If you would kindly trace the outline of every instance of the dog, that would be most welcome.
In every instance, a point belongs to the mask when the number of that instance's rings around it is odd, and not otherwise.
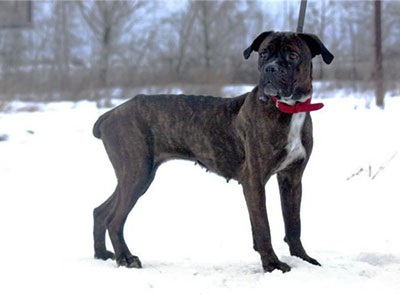
[[[290,271],[290,266],[279,260],[272,247],[266,208],[265,185],[272,175],[277,174],[285,227],[285,241],[289,247],[291,255],[296,256],[314,265],[320,265],[318,261],[307,254],[301,242],[300,207],[302,191],[302,176],[313,147],[311,111],[321,108],[322,104],[311,104],[312,86],[312,58],[320,54],[324,62],[329,65],[334,57],[317,36],[309,34],[267,31],[259,35],[243,53],[246,60],[253,51],[258,52],[259,83],[252,91],[232,98],[184,95],[138,95],[99,117],[93,128],[94,136],[101,139],[115,171],[118,182],[114,193],[101,205],[94,209],[94,241],[95,257],[103,260],[116,259],[117,265],[132,268],[141,268],[142,264],[138,257],[131,254],[124,240],[123,229],[129,213],[141,196],[146,192],[155,176],[157,168],[164,162],[173,159],[184,159],[194,161],[211,171],[229,179],[237,180],[242,186],[251,224],[254,249],[260,254],[263,270],[270,273],[275,270]],[[115,253],[106,249],[105,238],[107,230]]]

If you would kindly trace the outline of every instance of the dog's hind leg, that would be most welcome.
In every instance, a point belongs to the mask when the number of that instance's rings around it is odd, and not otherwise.
[[[120,178],[117,189],[116,202],[108,225],[108,229],[111,241],[113,245],[118,266],[124,266],[130,268],[141,268],[141,263],[138,257],[131,254],[124,239],[123,230],[128,215],[137,202],[137,201],[146,191],[153,180],[155,173],[155,169],[150,168],[150,164],[147,164],[147,169],[142,168],[145,164],[141,164],[142,167],[137,168],[126,176],[126,178]]]
[[[110,211],[112,211],[112,206],[115,205],[116,194],[116,190],[103,204],[98,207],[94,209],[93,213],[94,221],[94,231],[93,229],[94,242],[95,258],[106,260],[111,258],[112,259],[114,258],[114,254],[106,249],[105,237],[107,225],[109,221],[110,215]]]

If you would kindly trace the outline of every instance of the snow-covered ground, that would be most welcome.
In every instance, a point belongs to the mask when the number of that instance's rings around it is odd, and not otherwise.
[[[302,217],[303,242],[310,255],[318,259],[324,266],[316,267],[290,256],[285,242],[278,192],[275,177],[267,186],[267,200],[274,247],[279,257],[293,267],[291,272],[263,274],[258,254],[253,251],[250,227],[241,188],[236,182],[229,182],[188,162],[173,161],[161,167],[153,184],[131,214],[125,229],[126,240],[132,251],[142,259],[142,270],[117,268],[114,261],[105,262],[93,259],[92,240],[92,209],[103,202],[115,187],[114,174],[101,142],[91,135],[92,124],[104,110],[97,109],[95,103],[83,101],[78,103],[66,102],[38,106],[37,112],[9,112],[0,114],[0,153],[0,251],[1,299],[116,299],[119,295],[127,299],[241,299],[248,299],[252,296],[285,299],[295,296],[299,299],[400,299],[400,191],[399,187],[400,155],[400,98],[388,98],[386,110],[363,108],[365,100],[353,98],[336,97],[323,100],[327,107],[313,114],[315,147],[304,178]],[[22,104],[14,102],[12,106],[16,110]],[[226,93],[237,91],[231,88]]]

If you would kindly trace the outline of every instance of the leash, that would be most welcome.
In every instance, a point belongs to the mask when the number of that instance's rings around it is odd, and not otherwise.
[[[306,10],[307,4],[307,0],[301,0],[300,8],[299,13],[298,23],[297,27],[297,31],[298,33],[302,33],[303,31],[304,22]]]
[[[311,104],[311,97],[305,101],[301,103],[297,103],[293,105],[289,105],[278,100],[276,97],[272,96],[271,99],[275,102],[276,106],[281,112],[289,114],[293,114],[303,112],[308,112],[315,111],[321,109],[324,105],[323,103],[319,103]],[[297,29],[296,31],[301,34],[303,31],[305,17],[307,4],[307,0],[301,0]]]

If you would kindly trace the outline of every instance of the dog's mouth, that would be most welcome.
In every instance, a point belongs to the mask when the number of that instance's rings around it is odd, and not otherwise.
[[[281,99],[285,101],[289,101],[292,100],[293,94],[293,88],[291,87],[287,87],[281,88],[277,87],[271,82],[267,82],[263,87],[263,97],[269,97],[273,96],[279,99]]]
[[[265,84],[263,90],[264,94],[268,96],[278,96],[279,94],[279,90],[270,82],[269,82]]]
[[[303,88],[295,83],[291,84],[286,84],[280,85],[269,81],[262,85],[262,92],[260,92],[260,100],[265,101],[271,97],[275,97],[281,102],[283,102],[289,105],[294,105],[297,101],[297,103],[301,103],[307,100],[310,96],[312,92],[312,87]]]

